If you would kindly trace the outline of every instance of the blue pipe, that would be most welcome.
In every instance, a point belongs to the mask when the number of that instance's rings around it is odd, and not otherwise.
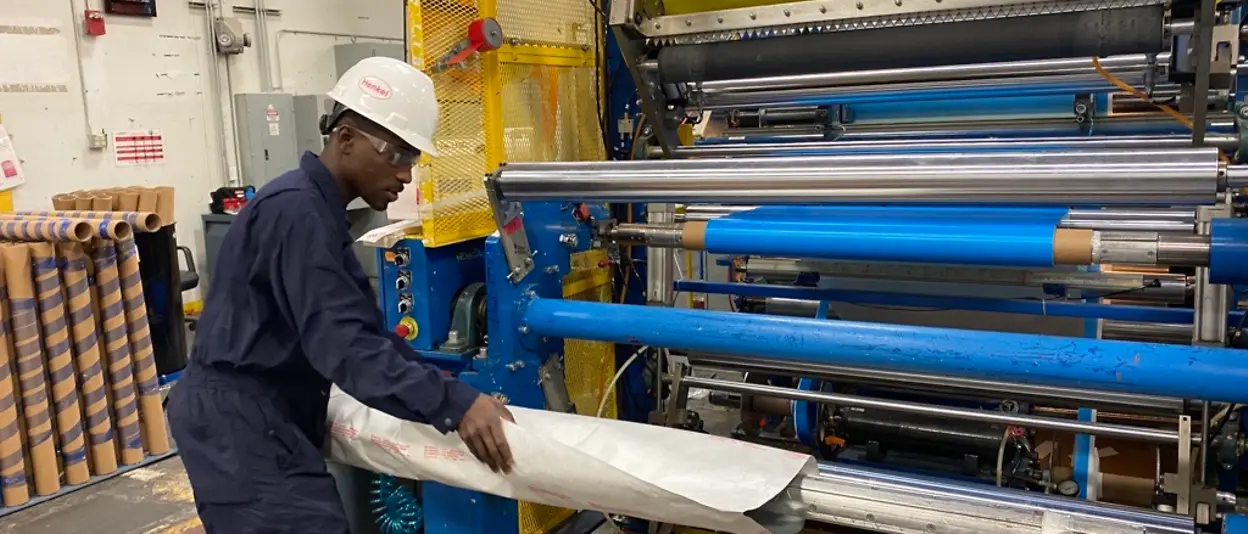
[[[1248,369],[1243,352],[1231,349],[1169,345],[840,321],[544,299],[529,301],[521,316],[527,335],[646,345],[749,357],[766,357],[808,364],[822,364],[913,373],[946,375],[1052,386],[1109,390],[1188,399],[1248,403]]]
[[[983,209],[955,207],[922,207],[900,208],[825,206],[764,207],[709,221],[705,233],[706,251],[723,254],[742,254],[847,260],[1025,267],[1053,267],[1054,231],[1068,210],[1055,208]]]
[[[740,284],[686,280],[675,282],[676,291],[732,295],[746,297],[773,297],[805,300],[963,310],[1046,316],[1092,318],[1151,323],[1193,324],[1193,309],[1093,303],[976,297],[954,297],[856,290],[814,288],[760,284]],[[1228,314],[1228,324],[1238,324],[1245,312],[1235,311]]]

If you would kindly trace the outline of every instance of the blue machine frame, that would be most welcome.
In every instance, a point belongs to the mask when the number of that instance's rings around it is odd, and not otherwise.
[[[485,240],[479,239],[437,248],[426,248],[421,239],[404,239],[391,248],[377,250],[380,273],[380,298],[386,327],[393,330],[404,324],[414,325],[414,331],[407,336],[409,345],[423,356],[482,392],[504,396],[510,404],[541,409],[546,404],[539,385],[538,370],[543,360],[534,353],[503,351],[497,339],[491,339],[488,355],[476,350],[466,353],[449,353],[438,349],[449,337],[452,309],[460,291],[471,284],[485,282],[488,274],[498,270],[497,262],[492,262],[484,256]],[[432,483],[420,485],[420,497],[424,512],[424,530],[428,534],[500,533],[517,532],[518,514],[516,501]],[[563,351],[560,343],[547,343],[542,346],[557,352]],[[506,315],[490,300],[490,314]],[[401,286],[399,280],[409,280]]]
[[[505,398],[512,405],[536,408],[546,406],[537,371],[548,359],[563,357],[563,338],[611,341],[622,345],[698,349],[792,361],[978,377],[1044,385],[1109,389],[1135,393],[1248,403],[1248,393],[1237,380],[1248,379],[1242,352],[1224,348],[1175,346],[912,327],[893,327],[821,319],[831,301],[1166,323],[1194,323],[1193,309],[1014,299],[943,297],[865,291],[691,281],[678,281],[675,290],[742,296],[771,296],[821,301],[819,319],[801,319],[563,301],[562,277],[570,271],[572,254],[589,249],[597,239],[591,222],[578,219],[576,202],[533,201],[520,204],[532,269],[517,279],[500,236],[434,249],[425,248],[419,240],[407,240],[379,254],[382,305],[387,329],[416,324],[407,339],[415,350],[481,391]],[[901,122],[924,117],[1069,117],[1072,97],[1089,90],[1085,86],[995,92],[936,94],[917,102],[909,95],[836,100],[848,120],[878,123]],[[430,483],[421,489],[427,534],[506,534],[518,531],[517,502]],[[921,248],[937,236],[908,232],[911,242],[878,244],[877,251],[896,261],[931,261],[937,252],[946,263],[1045,266],[1058,210],[1042,208],[1040,229],[1012,250],[967,248],[948,258],[949,251]],[[811,250],[811,235],[831,236],[836,230],[825,221],[776,238],[776,221],[746,220],[708,237],[708,245],[728,247],[751,240],[762,248],[727,253],[844,257],[846,244],[825,240]],[[450,328],[450,311],[460,290],[473,283],[487,284],[488,350],[465,355],[440,351]],[[1248,226],[1241,220],[1216,220],[1209,262],[1214,283],[1248,283]],[[1072,122],[1043,134],[1073,137],[1186,133],[1184,125],[1166,121],[1090,129]],[[609,116],[637,118],[638,97],[619,69],[623,62],[611,36],[607,55],[611,77]],[[618,121],[606,120],[609,150],[616,159],[639,158],[631,133],[620,131]],[[627,276],[637,278],[621,301],[638,305],[645,287],[645,248],[636,247]],[[816,440],[814,403],[795,403],[792,416],[804,442]],[[1095,441],[1080,435],[1076,475],[1087,498],[1090,457]],[[645,221],[642,205],[614,205],[615,219]],[[621,392],[641,406],[653,406],[653,393],[621,385]],[[1108,112],[1107,92],[1091,92],[1094,117]],[[1248,532],[1248,520],[1228,514],[1225,532]],[[762,135],[745,139],[706,139],[698,144],[775,141]],[[1008,128],[1001,131],[976,130],[973,135],[985,137],[1018,136]],[[780,218],[827,207],[777,209]],[[817,392],[823,384],[806,378],[798,388]],[[1243,324],[1244,312],[1233,312],[1225,318],[1232,325]],[[1236,132],[1235,124],[1219,124],[1209,132]],[[1094,420],[1095,412],[1081,408],[1080,419]],[[640,371],[629,370],[633,383],[642,384]],[[395,284],[406,275],[411,281],[405,290]],[[595,209],[596,222],[610,218]],[[406,254],[407,266],[395,261]]]

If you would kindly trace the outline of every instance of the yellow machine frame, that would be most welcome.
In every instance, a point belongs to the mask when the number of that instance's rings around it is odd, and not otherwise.
[[[468,22],[481,18],[495,18],[503,28],[505,44],[497,51],[478,54],[462,65],[432,72],[441,110],[437,140],[440,156],[423,160],[419,170],[423,240],[427,246],[436,247],[487,236],[496,230],[481,178],[506,161],[600,160],[605,157],[598,120],[599,97],[597,52],[601,45],[601,20],[585,0],[407,0],[409,62],[426,71],[466,36]],[[565,344],[564,365],[569,396],[582,414],[593,415],[615,371],[614,345],[570,340]],[[612,297],[610,272],[602,250],[580,254],[563,282],[566,298],[609,302]],[[574,511],[520,502],[517,512],[520,534],[547,533],[570,517]],[[608,402],[605,417],[616,417],[615,403]]]

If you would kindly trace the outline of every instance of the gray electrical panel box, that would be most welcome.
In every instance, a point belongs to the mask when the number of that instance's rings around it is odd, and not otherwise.
[[[334,47],[335,57],[335,63],[339,77],[361,60],[372,57],[387,57],[403,61],[406,57],[403,45],[399,43],[362,42],[338,45]]]
[[[289,94],[235,94],[236,111],[235,124],[239,137],[241,161],[240,168],[242,183],[259,188],[281,174],[298,167],[300,153],[296,137],[296,122],[293,96]]]
[[[299,154],[309,151],[319,155],[324,147],[324,139],[319,127],[320,117],[327,112],[324,105],[329,99],[321,95],[297,95],[293,97],[295,133],[297,141],[297,150]]]

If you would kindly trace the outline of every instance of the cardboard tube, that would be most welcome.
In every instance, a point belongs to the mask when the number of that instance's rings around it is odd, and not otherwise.
[[[41,211],[20,211],[5,215],[25,218],[29,217],[62,218],[96,220],[122,220],[132,225],[135,230],[142,232],[153,232],[159,230],[163,223],[158,214],[151,212],[128,212],[68,211],[45,210]]]
[[[92,197],[92,209],[95,211],[113,211],[113,198],[110,194],[99,192]]]
[[[52,203],[55,210],[73,210],[75,207],[75,200],[72,195],[60,194],[52,197]]]
[[[109,386],[112,392],[112,424],[116,430],[117,448],[121,449],[121,465],[133,465],[144,461],[144,451],[139,424],[139,398],[135,390],[135,379],[130,357],[130,339],[126,337],[126,309],[121,297],[121,279],[117,274],[117,252],[111,242],[97,241],[91,246],[91,261],[95,266],[95,285],[100,294],[100,313],[101,329],[104,333],[105,352],[109,366]]]
[[[705,235],[707,226],[707,222],[688,222],[683,225],[681,238],[683,248],[687,250],[705,250]]]
[[[45,361],[50,382],[65,481],[68,485],[78,485],[87,482],[90,477],[77,383],[70,337],[66,319],[63,292],[54,244],[41,242],[30,244],[35,279],[36,301],[39,311],[45,350]]]
[[[156,212],[161,218],[164,225],[172,225],[175,221],[175,190],[173,187],[164,186],[155,188],[156,193],[158,197]]]
[[[8,220],[31,221],[63,221],[67,220],[74,224],[78,221],[88,222],[92,231],[92,237],[115,240],[120,239],[130,239],[133,235],[133,226],[121,219],[65,219],[40,215],[28,215],[17,213],[0,213],[0,221]]]
[[[1092,242],[1093,230],[1079,229],[1057,229],[1054,233],[1053,258],[1054,264],[1063,265],[1087,265],[1092,263]]]
[[[119,207],[114,211],[138,211],[139,193],[132,191],[119,191],[116,197],[119,199]]]
[[[19,421],[18,395],[13,379],[13,371],[16,363],[12,358],[8,329],[7,298],[0,298],[0,489],[0,504],[6,507],[14,507],[27,503],[30,498],[26,470],[26,465],[22,444],[22,431]],[[0,294],[7,293],[3,276],[0,276]]]
[[[91,226],[86,220],[76,219],[53,219],[43,220],[10,219],[0,221],[0,239],[15,241],[31,241],[50,242],[73,241],[84,242],[88,240],[93,233]]]
[[[139,196],[138,211],[145,212],[157,212],[159,202],[158,201],[159,197],[156,191],[152,189],[144,188],[138,190]]]
[[[82,193],[75,196],[75,210],[91,210],[94,204],[92,198],[89,193]]]
[[[112,397],[115,434],[123,465],[133,465],[141,462],[144,458],[139,420],[139,406],[135,388],[127,326],[115,249],[111,242],[99,241],[93,243],[91,254],[95,270],[96,285],[99,296],[100,317],[109,371],[109,380]]]
[[[91,297],[87,266],[89,261],[82,245],[77,243],[62,243],[57,247],[62,266],[62,273],[68,306],[75,357],[75,366],[78,371],[90,451],[91,474],[104,475],[113,472],[118,468],[105,378],[103,370]]]
[[[96,268],[94,263],[91,259],[92,255],[92,243],[83,244],[83,251],[87,258],[86,267],[92,317],[92,323],[95,330],[98,349],[103,369],[103,375],[110,419],[116,429],[117,419],[112,411],[114,406],[113,390],[109,373],[110,365],[103,335],[104,334],[100,295],[96,282]],[[114,456],[118,450],[120,440],[118,432],[113,432]]]
[[[119,270],[136,383],[138,387],[140,400],[140,412],[148,453],[154,455],[166,454],[170,449],[168,431],[164,416],[155,360],[142,285],[137,247],[133,240],[116,241]]]
[[[24,244],[12,244],[2,248],[5,276],[9,294],[9,301],[25,423],[27,449],[33,467],[35,492],[41,497],[55,493],[60,490],[59,469],[48,401],[44,362],[40,337],[40,330],[31,267],[30,248]]]

